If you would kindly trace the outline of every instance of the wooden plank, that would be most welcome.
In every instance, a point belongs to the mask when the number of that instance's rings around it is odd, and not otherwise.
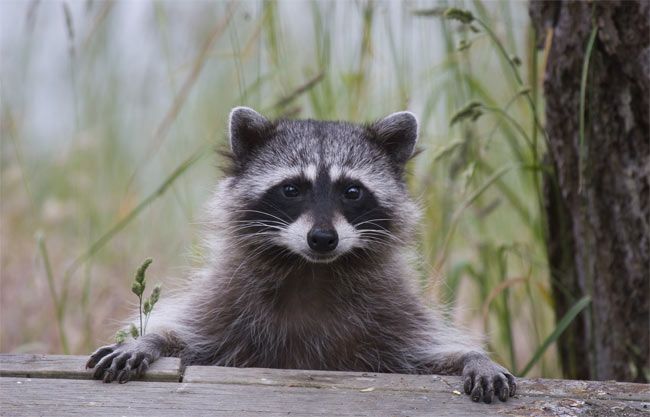
[[[348,389],[359,390],[367,388],[385,391],[433,392],[445,392],[462,391],[461,378],[453,376],[382,374],[372,373],[271,369],[245,368],[233,368],[209,366],[190,366],[185,369],[183,382],[194,383],[242,384],[249,385],[296,386],[302,387]],[[650,402],[650,384],[621,383],[610,381],[582,381],[543,379],[518,379],[518,392],[530,396],[545,396],[558,398],[569,397],[584,400],[632,400]]]
[[[34,378],[81,379],[92,379],[92,370],[84,369],[88,356],[54,355],[33,354],[28,355],[0,354],[0,376],[4,377],[8,376]],[[149,381],[158,381],[179,382],[181,375],[181,366],[179,358],[161,358],[152,365],[145,375],[143,379]]]
[[[533,395],[557,397],[570,397],[588,400],[600,399],[605,400],[609,399],[638,401],[643,402],[650,402],[650,384],[629,383],[610,381],[592,381],[549,379],[522,379],[519,384],[526,395]]]
[[[181,416],[280,416],[293,415],[317,417],[322,416],[412,416],[511,416],[515,415],[530,416],[647,416],[648,404],[636,401],[598,400],[585,401],[572,398],[537,397],[522,395],[505,403],[484,404],[471,402],[466,396],[449,393],[379,390],[367,391],[345,388],[322,388],[294,386],[200,383],[131,382],[127,384],[107,384],[93,380],[4,378],[0,378],[0,400],[2,415],[8,417],[65,415],[70,416]]]

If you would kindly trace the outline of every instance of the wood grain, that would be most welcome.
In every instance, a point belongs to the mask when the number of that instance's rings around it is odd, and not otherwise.
[[[441,392],[462,391],[461,377],[452,376],[384,374],[370,373],[248,368],[234,368],[207,366],[190,366],[185,369],[183,382],[293,386],[320,388],[362,389],[372,387],[376,390],[422,392]],[[570,397],[581,399],[616,400],[633,400],[650,402],[650,385],[646,384],[622,383],[610,381],[586,381],[542,379],[518,379],[518,392],[530,396]]]
[[[50,355],[36,354],[26,355],[0,354],[0,376],[7,376],[35,378],[78,379],[92,379],[92,370],[85,369],[85,364],[88,359],[88,356],[56,355]],[[181,366],[179,358],[161,358],[153,364],[142,379],[149,381],[162,381],[179,382],[181,375]]]
[[[189,366],[182,375],[179,359],[163,358],[154,364],[144,381],[133,381],[126,384],[108,384],[90,379],[91,371],[84,369],[86,356],[36,355],[0,355],[0,415],[9,417],[36,416],[242,416],[370,416],[374,417],[407,416],[580,416],[643,416],[650,417],[650,385],[612,382],[552,380],[543,379],[519,380],[517,395],[505,403],[497,401],[493,404],[473,403],[461,391],[461,378],[452,376],[383,374],[371,373]]]
[[[8,417],[65,415],[70,416],[223,416],[370,416],[374,417],[403,416],[510,416],[514,415],[541,416],[576,416],[581,415],[604,416],[647,416],[643,408],[646,404],[634,401],[606,400],[583,401],[571,398],[537,397],[522,395],[505,403],[485,404],[472,402],[465,396],[451,393],[395,391],[364,391],[349,389],[226,384],[194,383],[132,382],[126,384],[105,384],[100,381],[60,379],[33,379],[0,377],[0,401],[3,415]]]

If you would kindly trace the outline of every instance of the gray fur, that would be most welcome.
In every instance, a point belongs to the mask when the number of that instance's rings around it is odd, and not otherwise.
[[[417,276],[409,261],[414,258],[412,246],[420,210],[408,196],[403,177],[404,165],[412,155],[417,135],[417,119],[409,112],[396,113],[371,125],[337,122],[281,120],[270,122],[250,108],[235,108],[229,117],[233,165],[217,186],[206,214],[206,266],[194,274],[183,291],[171,297],[163,297],[150,318],[147,336],[121,344],[101,348],[91,356],[87,367],[96,367],[95,378],[124,382],[143,373],[148,365],[162,355],[179,356],[185,365],[203,365],[431,374],[456,374],[464,376],[465,390],[476,401],[491,402],[494,395],[504,401],[515,393],[515,380],[506,369],[496,364],[465,334],[446,323],[438,313],[426,307],[414,287],[413,279]],[[308,256],[300,257],[293,248],[267,253],[288,225],[279,221],[278,231],[253,234],[242,233],[246,225],[239,220],[242,210],[285,176],[300,173],[308,179],[316,175],[315,169],[334,179],[341,175],[361,180],[391,215],[390,230],[360,231],[350,226],[346,233],[355,235],[340,257],[329,263],[312,262]]]

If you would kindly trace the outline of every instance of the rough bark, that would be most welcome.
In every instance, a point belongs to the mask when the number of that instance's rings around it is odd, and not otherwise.
[[[551,30],[552,41],[545,70],[544,88],[549,157],[555,172],[545,183],[548,224],[548,249],[558,319],[562,316],[578,298],[585,294],[592,295],[590,310],[579,317],[558,343],[566,377],[577,378],[646,381],[650,372],[650,312],[649,308],[650,288],[650,147],[649,124],[650,62],[650,1],[571,2],[567,0],[554,2],[531,1],[530,15],[542,45]],[[579,108],[581,76],[589,37],[594,25],[599,29],[591,57],[586,98],[584,147],[580,167]]]

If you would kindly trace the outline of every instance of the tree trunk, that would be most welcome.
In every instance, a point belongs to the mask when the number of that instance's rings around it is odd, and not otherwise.
[[[650,139],[649,132],[650,54],[650,1],[545,2],[532,0],[529,11],[541,46],[550,42],[544,82],[549,159],[555,173],[545,179],[545,190],[548,225],[547,243],[557,317],[561,317],[585,293],[592,297],[591,307],[578,317],[558,342],[565,376],[570,378],[635,381],[647,381],[650,374],[650,270]],[[585,102],[584,140],[581,147],[579,130],[581,78],[590,34],[595,26],[598,31],[589,64]]]

